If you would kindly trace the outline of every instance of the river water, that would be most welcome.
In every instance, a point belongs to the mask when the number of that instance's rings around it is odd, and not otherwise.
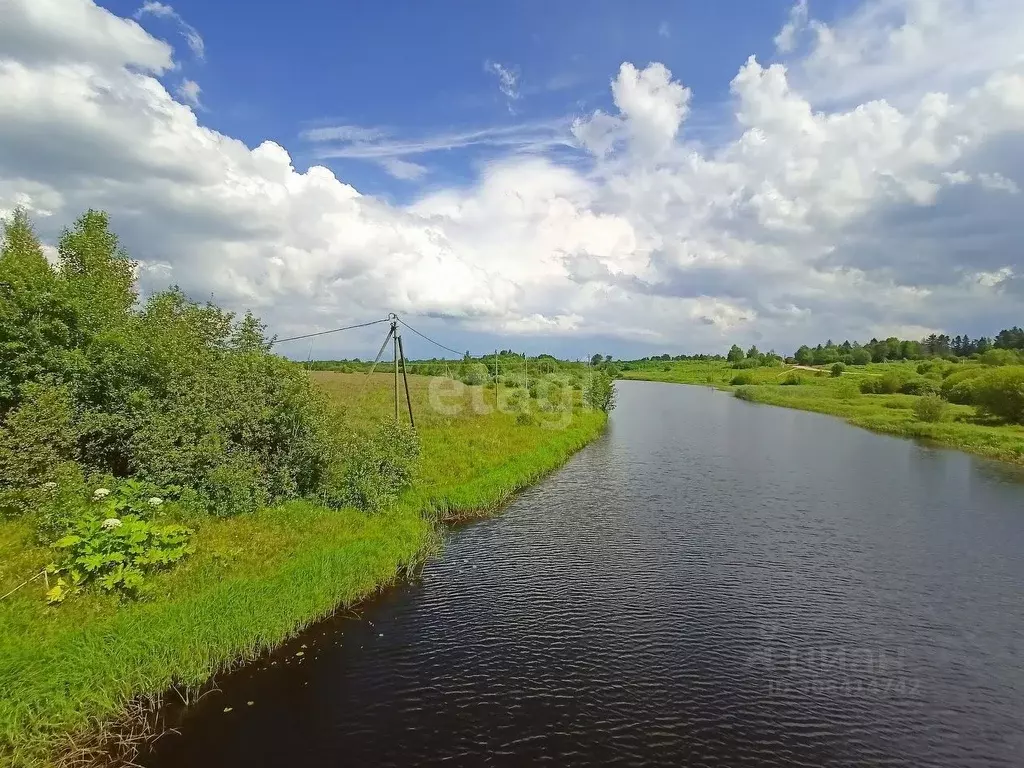
[[[749,765],[1024,766],[1024,476],[1019,469],[856,429],[826,416],[747,403],[709,389],[644,382],[619,382],[619,404],[606,435],[545,481],[519,496],[501,516],[453,531],[443,557],[427,566],[421,580],[392,590],[363,608],[361,620],[339,616],[313,628],[271,657],[227,676],[143,762],[162,767],[432,765]]]

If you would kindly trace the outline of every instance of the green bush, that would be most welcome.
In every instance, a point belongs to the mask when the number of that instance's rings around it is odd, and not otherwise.
[[[851,356],[852,360],[851,364],[857,366],[864,366],[870,363],[872,359],[870,351],[861,347],[858,347],[852,351]]]
[[[523,426],[532,426],[536,423],[534,415],[530,411],[525,410],[518,412],[516,419],[516,424]]]
[[[866,378],[861,381],[859,387],[860,391],[864,394],[877,394],[881,393],[880,381],[881,382],[880,377],[873,377],[871,378]]]
[[[862,393],[869,394],[892,394],[900,392],[906,380],[906,373],[898,371],[891,370],[878,377],[872,377],[861,382],[860,388]]]
[[[942,420],[947,406],[946,402],[942,398],[935,394],[926,394],[916,401],[913,408],[914,415],[917,420],[925,422],[937,422]]]
[[[460,379],[464,384],[475,386],[484,385],[489,379],[489,374],[487,366],[481,363],[470,363],[463,367]]]
[[[956,404],[969,405],[975,404],[975,388],[981,376],[985,373],[986,369],[978,367],[971,367],[955,373],[944,379],[940,387],[940,393],[944,399]]]
[[[980,356],[980,361],[983,365],[996,367],[1001,366],[1019,365],[1022,361],[1020,356],[1017,351],[1009,349],[992,349],[987,351]]]
[[[752,385],[755,381],[755,377],[751,373],[745,372],[741,372],[731,378],[730,383],[734,386]]]
[[[33,519],[41,540],[50,541],[89,521],[91,513],[82,506],[86,478],[110,477],[110,487],[175,488],[196,507],[217,515],[238,514],[297,497],[378,509],[409,482],[419,443],[392,424],[366,436],[352,431],[313,387],[304,367],[273,354],[263,325],[250,313],[240,318],[211,304],[196,304],[175,288],[140,301],[133,287],[135,264],[124,254],[103,213],[89,210],[59,240],[57,265],[47,262],[26,216],[19,211],[5,224],[0,252],[0,513]],[[486,366],[475,364],[464,373],[487,380]]]
[[[392,420],[387,420],[370,433],[339,433],[336,441],[328,480],[319,498],[327,507],[353,506],[370,510],[381,510],[390,505],[402,490],[410,485],[414,477],[420,450],[419,438],[413,430]]]
[[[784,386],[793,386],[800,385],[803,383],[803,379],[797,372],[791,372],[783,378],[783,380],[779,383]]]
[[[591,374],[584,395],[584,402],[589,407],[609,413],[615,406],[615,391],[614,380],[603,371],[598,371]]]
[[[937,395],[940,390],[938,383],[931,379],[921,377],[909,380],[903,383],[900,388],[900,392],[904,394],[923,396],[928,395]]]
[[[19,389],[20,403],[8,411],[0,426],[0,512],[6,516],[19,516],[46,508],[52,499],[52,494],[44,492],[44,487],[52,483],[64,488],[82,476],[74,461],[79,433],[75,405],[69,387],[44,383],[25,383]]]
[[[746,369],[752,369],[761,367],[762,363],[760,358],[744,358],[733,363],[732,368],[741,370]]]
[[[840,377],[846,369],[846,365],[841,362],[835,362],[831,367],[830,372],[832,377]]]
[[[992,370],[980,377],[975,388],[975,399],[979,412],[984,415],[996,417],[1012,423],[1024,424],[1024,366],[1008,366]]]

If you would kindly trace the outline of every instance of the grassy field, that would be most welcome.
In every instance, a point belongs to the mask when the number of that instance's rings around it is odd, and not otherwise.
[[[351,510],[332,511],[301,502],[228,519],[206,518],[195,523],[196,553],[175,570],[152,577],[144,600],[127,603],[93,593],[50,608],[44,601],[42,580],[34,581],[0,603],[0,765],[41,766],[88,748],[109,722],[116,721],[138,697],[157,696],[172,687],[193,688],[235,661],[253,657],[316,620],[368,596],[399,579],[438,543],[436,518],[452,519],[488,511],[559,464],[602,432],[607,419],[603,413],[576,409],[565,428],[552,428],[545,420],[562,419],[555,414],[539,414],[536,424],[520,424],[512,413],[477,413],[480,403],[493,402],[494,393],[475,388],[444,398],[448,414],[437,412],[426,377],[411,377],[413,405],[423,446],[419,478],[391,513],[370,515]],[[394,413],[389,375],[314,373],[313,378],[330,397],[345,406],[353,420],[369,423]],[[44,568],[53,555],[31,544],[30,529],[15,522],[0,522],[0,595]]]
[[[1024,464],[1024,426],[999,423],[978,418],[973,407],[949,404],[941,421],[933,423],[917,420],[914,411],[918,396],[901,394],[860,394],[859,384],[866,377],[877,377],[893,370],[907,374],[916,370],[916,362],[883,363],[849,368],[839,377],[831,377],[827,369],[805,370],[783,367],[736,370],[724,362],[683,361],[667,363],[649,363],[642,369],[621,372],[621,378],[701,385],[736,391],[737,395],[750,401],[824,413],[840,417],[854,425],[882,433],[928,440],[986,457]],[[739,386],[731,384],[739,373],[748,375],[753,382]],[[794,376],[801,381],[795,385],[782,384]]]

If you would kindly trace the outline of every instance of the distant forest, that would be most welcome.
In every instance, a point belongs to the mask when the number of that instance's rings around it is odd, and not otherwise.
[[[969,358],[983,355],[993,350],[1024,352],[1024,329],[1015,326],[999,332],[994,338],[984,337],[973,339],[966,335],[950,336],[943,334],[933,334],[922,340],[905,340],[893,337],[882,340],[874,339],[864,343],[845,341],[837,345],[831,340],[813,347],[803,345],[790,357],[784,358],[773,350],[766,353],[759,351],[755,345],[745,352],[735,344],[726,355],[657,355],[630,362],[702,360],[727,360],[734,363],[744,360],[757,360],[765,364],[786,362],[804,365],[827,365],[840,362],[850,365],[864,365],[873,362],[935,358]]]

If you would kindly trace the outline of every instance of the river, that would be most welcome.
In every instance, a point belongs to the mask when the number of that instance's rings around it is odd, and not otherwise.
[[[267,659],[226,676],[142,762],[151,768],[324,765],[753,765],[1018,766],[1024,763],[1024,473],[1012,467],[857,429],[827,416],[747,403],[707,388],[619,381],[619,402],[606,435],[549,478],[516,498],[500,516],[454,530],[445,551],[414,583],[400,586],[363,607],[360,620],[339,616],[314,627]]]

